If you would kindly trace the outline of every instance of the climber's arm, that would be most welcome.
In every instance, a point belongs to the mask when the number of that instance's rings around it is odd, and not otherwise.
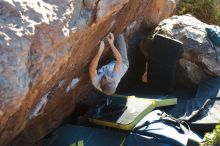
[[[97,74],[97,69],[98,63],[103,52],[104,48],[104,41],[100,41],[102,42],[100,43],[98,52],[91,62],[90,65],[89,69],[90,79],[93,79]]]
[[[109,33],[109,35],[107,37],[109,43],[112,51],[116,59],[116,63],[114,69],[114,71],[120,73],[122,70],[122,57],[120,53],[117,49],[114,44],[114,35],[111,33]]]

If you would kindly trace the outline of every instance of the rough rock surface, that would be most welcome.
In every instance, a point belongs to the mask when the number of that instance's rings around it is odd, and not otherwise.
[[[150,26],[157,26],[159,22],[165,18],[171,17],[170,16],[170,14],[172,14],[174,9],[176,5],[175,4],[175,0],[154,0],[148,5],[150,5],[148,10],[145,16],[144,15],[145,19],[145,23]]]
[[[31,145],[55,128],[64,120],[64,118],[71,114],[74,109],[75,104],[83,98],[91,90],[91,85],[88,76],[88,66],[92,58],[97,51],[96,47],[99,41],[110,31],[114,31],[115,35],[122,31],[126,28],[126,36],[128,36],[139,27],[142,21],[145,21],[149,27],[156,24],[163,19],[169,16],[174,8],[174,1],[168,0],[158,0],[159,4],[152,0],[61,0],[1,0],[0,3],[0,138],[0,145]],[[153,12],[155,6],[158,13]],[[164,16],[165,9],[169,10]],[[104,52],[108,55],[109,49]]]
[[[220,27],[206,24],[198,20],[190,15],[184,15],[182,16],[174,16],[168,19],[162,21],[155,30],[155,34],[158,33],[166,35],[174,38],[183,42],[184,53],[182,57],[179,62],[177,78],[179,82],[185,85],[190,86],[194,86],[196,85],[201,81],[199,80],[208,78],[220,75],[220,58],[216,62],[216,54],[214,50],[207,39],[206,34],[205,27],[216,27],[220,32]],[[218,53],[220,53],[220,49],[217,47]]]

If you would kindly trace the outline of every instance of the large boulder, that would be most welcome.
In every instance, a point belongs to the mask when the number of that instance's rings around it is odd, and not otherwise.
[[[171,18],[163,20],[155,29],[155,34],[159,33],[173,38],[183,42],[183,46],[184,50],[183,55],[179,62],[177,73],[177,80],[182,84],[192,87],[196,86],[200,81],[200,80],[209,78],[220,75],[220,58],[216,61],[216,53],[208,40],[205,28],[208,27],[216,27],[220,32],[220,27],[206,24],[198,20],[192,16],[188,14],[189,15],[177,16],[172,16]],[[218,55],[220,51],[219,48],[217,48]]]
[[[99,41],[110,31],[114,31],[115,36],[126,28],[126,36],[129,37],[134,31],[138,29],[143,21],[148,22],[149,27],[158,23],[163,19],[170,15],[174,8],[174,1],[167,0],[163,0],[165,5],[161,2],[158,6],[151,0],[21,0],[1,0],[0,3],[0,138],[0,145],[5,145],[9,144],[16,145],[31,145],[35,142],[43,137],[61,124],[63,120],[73,112],[75,104],[85,97],[87,93],[91,90],[91,84],[88,77],[88,66],[97,49],[96,47]],[[163,11],[159,8],[165,9],[167,7],[170,14],[162,15]],[[155,6],[160,13],[156,17],[153,10]],[[104,53],[109,55],[108,48]],[[170,1],[168,6],[166,1]]]

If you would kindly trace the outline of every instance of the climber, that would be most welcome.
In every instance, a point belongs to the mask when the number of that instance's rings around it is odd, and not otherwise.
[[[114,42],[114,36],[111,32],[107,35],[107,39],[111,49],[115,58],[115,59],[106,65],[97,70],[98,63],[103,52],[105,47],[105,45],[103,39],[100,43],[98,52],[92,61],[90,65],[89,72],[92,83],[97,89],[107,95],[109,95],[114,94],[119,83],[121,79],[124,75],[128,69],[129,65],[129,62],[127,56],[127,50],[123,34],[120,34],[117,39],[116,42],[118,49],[115,47]]]

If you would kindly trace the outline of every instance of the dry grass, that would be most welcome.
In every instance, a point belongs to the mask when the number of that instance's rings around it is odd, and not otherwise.
[[[202,21],[208,23],[208,24],[212,24],[219,25],[220,27],[220,0],[178,0],[177,5],[177,9],[176,13],[179,15],[181,15],[189,13],[196,17]]]

